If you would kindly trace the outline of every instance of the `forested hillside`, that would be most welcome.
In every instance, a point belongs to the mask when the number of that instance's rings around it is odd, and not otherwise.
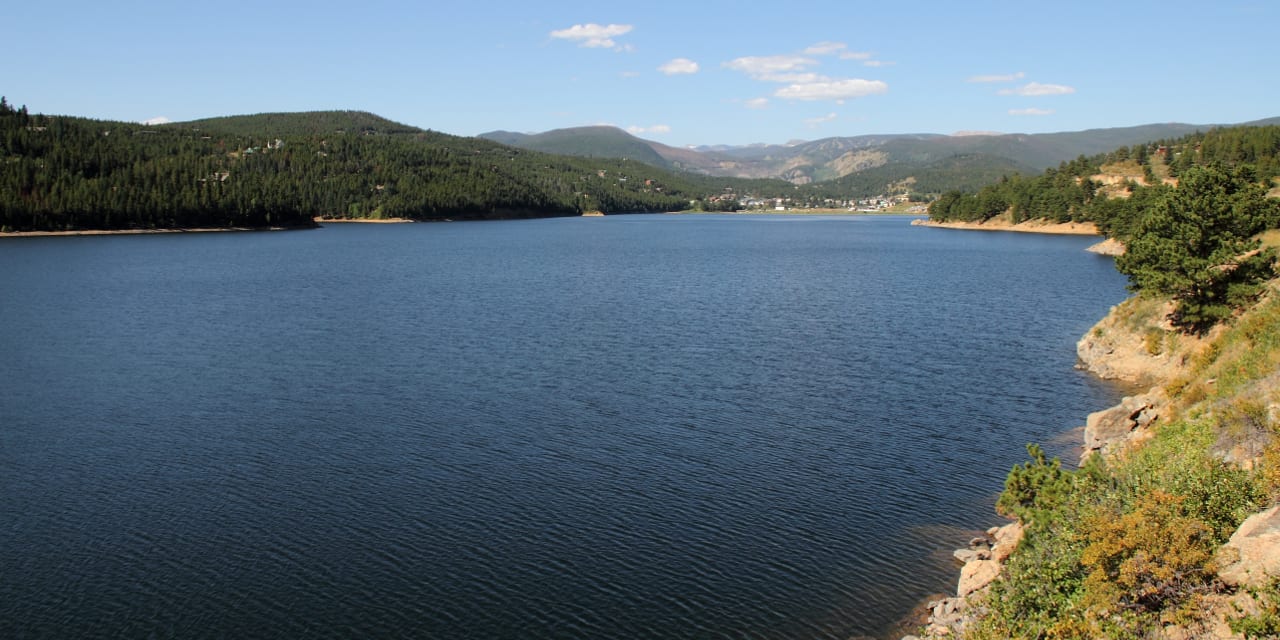
[[[313,217],[443,219],[576,215],[585,211],[622,212],[669,211],[687,208],[690,202],[729,190],[776,195],[788,194],[792,186],[780,181],[751,181],[676,174],[626,160],[572,158],[516,149],[487,141],[424,131],[356,111],[229,117],[157,126],[30,114],[3,101],[0,109],[0,228],[5,231],[295,226],[313,225]]]

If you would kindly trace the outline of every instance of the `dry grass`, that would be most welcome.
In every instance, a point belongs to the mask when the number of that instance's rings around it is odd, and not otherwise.
[[[1141,183],[1144,173],[1141,164],[1134,160],[1127,160],[1125,161],[1112,163],[1100,166],[1100,172],[1103,174],[1119,176],[1125,178],[1135,179]]]
[[[1280,249],[1280,229],[1274,229],[1265,232],[1259,235],[1264,247],[1276,248]]]

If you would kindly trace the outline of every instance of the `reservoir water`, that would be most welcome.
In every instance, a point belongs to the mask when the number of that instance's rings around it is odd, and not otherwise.
[[[910,226],[903,216],[636,216],[414,225],[336,225],[300,232],[3,239],[0,247],[0,636],[8,638],[833,638],[881,634],[921,598],[953,589],[958,572],[949,552],[999,520],[991,509],[1005,475],[1032,441],[1070,458],[1068,431],[1117,398],[1117,390],[1075,369],[1074,342],[1126,294],[1110,260],[1083,251],[1093,238],[962,232]]]

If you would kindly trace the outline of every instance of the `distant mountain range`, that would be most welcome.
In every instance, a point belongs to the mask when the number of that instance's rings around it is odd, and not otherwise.
[[[495,131],[478,136],[501,144],[556,154],[605,158],[623,158],[665,168],[722,177],[779,178],[798,184],[834,180],[873,170],[887,184],[911,179],[916,173],[971,172],[981,174],[1017,172],[1037,173],[1071,159],[1114,151],[1117,147],[1176,138],[1217,127],[1280,124],[1280,117],[1235,125],[1201,125],[1173,123],[1043,134],[979,134],[949,135],[927,133],[826,138],[783,145],[713,146],[678,148],[639,138],[615,127],[598,126],[561,129],[535,134]]]

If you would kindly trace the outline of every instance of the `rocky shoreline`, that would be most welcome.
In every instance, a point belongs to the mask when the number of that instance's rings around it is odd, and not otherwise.
[[[1083,432],[1081,462],[1094,455],[1111,456],[1152,437],[1155,426],[1171,417],[1176,408],[1164,386],[1187,372],[1191,356],[1205,346],[1209,338],[1188,337],[1138,319],[1165,318],[1168,314],[1160,303],[1131,299],[1115,307],[1076,343],[1080,367],[1102,378],[1148,390],[1124,397],[1118,405],[1088,415]],[[916,635],[904,635],[901,640],[933,640],[962,637],[969,626],[984,614],[984,597],[1001,574],[1007,560],[1022,538],[1023,526],[1017,521],[987,530],[987,536],[972,539],[967,547],[953,552],[962,565],[955,595],[927,602],[928,615]],[[1219,552],[1223,562],[1218,571],[1218,580],[1231,587],[1261,587],[1280,577],[1280,505],[1248,517]],[[1256,610],[1257,605],[1247,593],[1241,591],[1212,603],[1213,613],[1202,633],[1174,637],[1244,638],[1230,629],[1226,618],[1233,612]],[[1248,465],[1248,452],[1219,451],[1222,460]],[[1161,343],[1153,343],[1152,335],[1162,335]],[[1280,406],[1272,405],[1270,411],[1280,415]]]

